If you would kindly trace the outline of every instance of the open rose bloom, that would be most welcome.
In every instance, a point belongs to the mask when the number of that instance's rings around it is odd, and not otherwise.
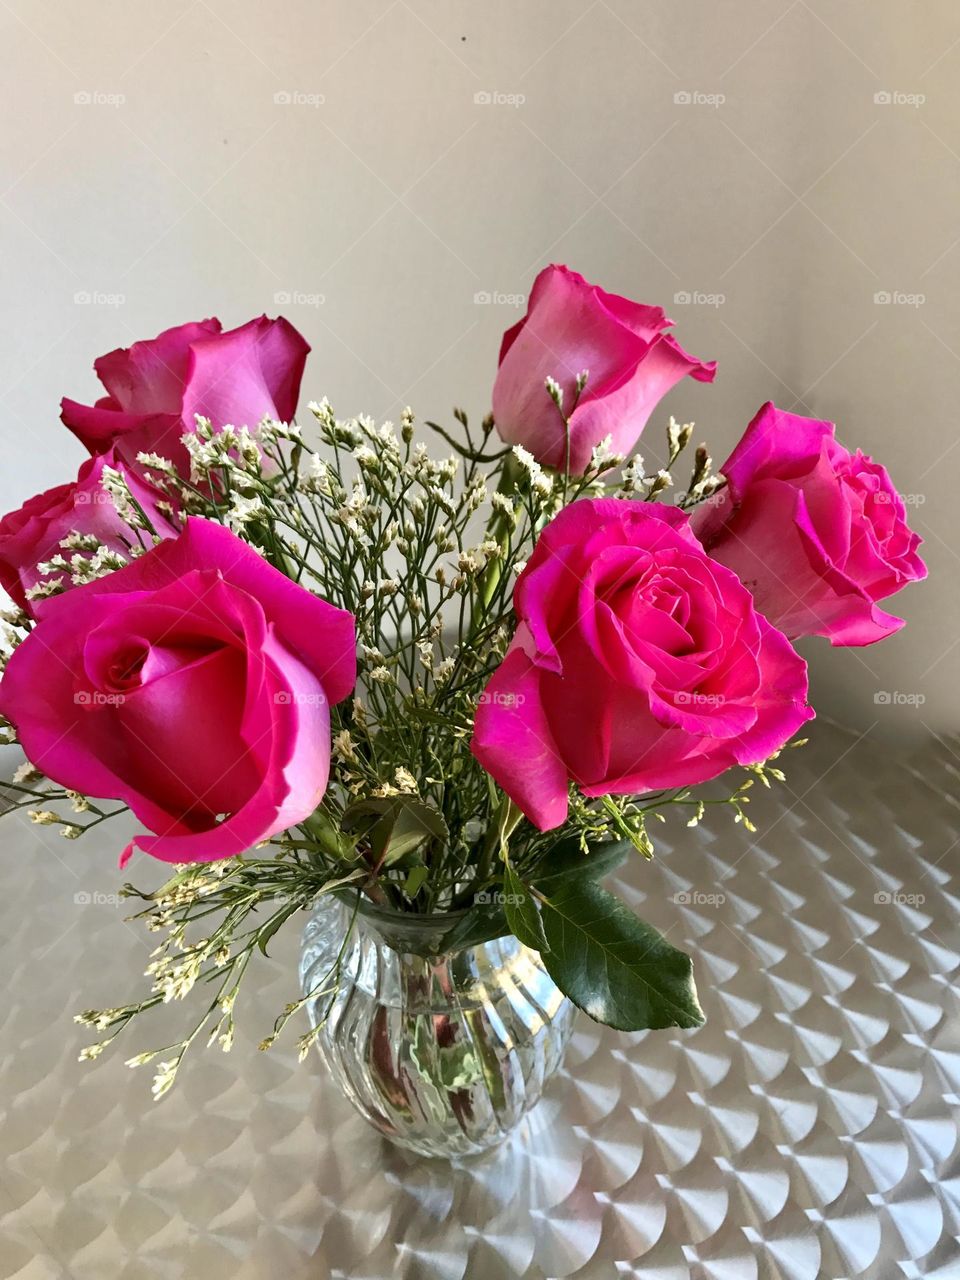
[[[859,450],[852,455],[836,441],[833,424],[782,412],[770,402],[762,407],[722,469],[728,485],[693,513],[693,527],[714,559],[734,570],[754,594],[758,608],[790,637],[814,634],[829,637],[834,645],[869,645],[900,629],[904,622],[880,609],[877,603],[927,574],[917,550],[922,539],[908,527],[905,505],[884,468]]]
[[[806,667],[784,636],[756,612],[749,593],[731,572],[707,558],[682,512],[661,505],[609,501],[580,501],[562,511],[544,530],[515,590],[518,630],[510,651],[480,698],[472,749],[480,761],[538,828],[555,828],[568,817],[568,782],[575,781],[586,796],[637,794],[704,781],[733,765],[757,763],[774,753],[808,719]]]
[[[135,844],[155,857],[172,862],[207,860],[235,855],[310,815],[324,797],[330,762],[330,707],[351,693],[356,675],[353,617],[298,588],[231,533],[209,521],[190,520],[184,532],[117,572],[47,602],[42,621],[12,656],[0,687],[0,710],[16,723],[25,751],[36,766],[71,790],[124,801],[152,834],[136,836]]]
[[[91,404],[64,399],[62,419],[92,455],[78,473],[0,520],[0,583],[16,608],[4,612],[0,728],[28,757],[8,786],[12,807],[70,841],[127,813],[128,829],[108,847],[137,877],[164,862],[178,865],[143,913],[166,937],[152,966],[150,999],[80,1018],[114,1035],[150,1004],[186,995],[195,981],[222,982],[203,1027],[229,1049],[236,983],[281,926],[328,901],[346,914],[314,931],[331,953],[303,994],[313,1022],[300,1050],[336,1033],[350,938],[376,915],[379,942],[364,955],[404,954],[409,923],[425,931],[416,952],[449,977],[449,957],[512,934],[552,1014],[480,1048],[492,1056],[513,1052],[509,1090],[482,1094],[454,989],[435,988],[450,1003],[412,1031],[384,1004],[372,1015],[371,1034],[330,1045],[330,1061],[370,1050],[353,1075],[371,1095],[361,1108],[427,1151],[434,1110],[473,1152],[510,1130],[541,1090],[546,1059],[556,1065],[576,1007],[614,1028],[696,1027],[704,1018],[689,959],[599,884],[602,873],[633,850],[653,855],[654,816],[696,823],[706,812],[697,788],[718,778],[709,813],[750,827],[748,788],[782,781],[784,753],[813,715],[796,637],[818,633],[838,644],[871,644],[903,625],[878,604],[925,572],[903,502],[881,464],[836,442],[832,425],[763,407],[718,475],[701,446],[686,491],[630,454],[664,397],[713,380],[716,368],[681,347],[663,310],[605,290],[565,267],[550,265],[534,281],[525,317],[503,336],[490,415],[445,429],[437,457],[406,409],[397,424],[338,418],[326,400],[312,403],[308,423],[294,420],[308,343],[286,320],[261,317],[226,331],[215,319],[179,325],[94,362],[106,394]],[[693,430],[666,421],[671,473]],[[155,1094],[169,1088],[190,1036],[159,1066]],[[408,1096],[414,1072],[431,1102]],[[394,989],[382,974],[370,989]]]

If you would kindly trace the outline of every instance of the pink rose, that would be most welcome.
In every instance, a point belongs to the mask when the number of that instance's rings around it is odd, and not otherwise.
[[[851,454],[834,440],[834,424],[782,412],[769,402],[762,407],[722,469],[728,485],[691,514],[693,528],[712,557],[733,570],[754,595],[758,610],[791,638],[812,634],[828,636],[834,645],[868,645],[898,630],[904,622],[878,609],[875,602],[926,576],[926,567],[916,552],[921,540],[906,524],[904,504],[884,468],[862,453]]]
[[[564,392],[564,412],[570,417],[570,473],[581,475],[588,466],[593,448],[610,435],[614,452],[629,453],[659,400],[688,373],[699,381],[713,381],[716,362],[704,363],[688,355],[665,329],[673,324],[659,307],[646,306],[606,292],[564,266],[552,265],[541,271],[534,284],[525,318],[504,334],[493,395],[493,412],[499,434],[507,443],[523,445],[543,465],[564,469],[566,450],[563,419],[544,387],[547,376],[557,380]],[[590,373],[584,392],[576,402],[576,378],[584,369]]]
[[[489,681],[476,713],[472,753],[541,831],[561,825],[568,813],[568,781],[574,780],[587,797],[639,793],[703,782],[735,764],[757,763],[774,753],[814,713],[807,705],[806,665],[783,635],[754,610],[752,599],[735,575],[707,557],[680,510],[660,505],[609,499],[579,501],[562,510],[544,530],[516,586],[514,602],[520,626],[505,659]]]
[[[68,574],[42,574],[37,566],[61,553],[68,561],[78,550],[64,545],[63,540],[73,531],[94,536],[110,550],[125,555],[130,545],[139,546],[136,535],[121,518],[111,498],[101,485],[104,466],[108,465],[122,473],[132,494],[160,536],[172,536],[177,530],[168,518],[155,505],[161,496],[121,463],[111,452],[89,460],[83,464],[75,481],[48,490],[30,499],[19,509],[4,516],[0,523],[0,586],[24,611],[33,616],[46,605],[43,598],[31,602],[25,592],[49,578],[62,578],[64,587],[71,587]]]
[[[15,651],[0,682],[0,712],[16,726],[26,754],[49,778],[72,790],[125,802],[153,835],[137,835],[123,857],[125,861],[135,845],[164,862],[210,860],[236,855],[312,814],[327,786],[331,748],[329,706],[348,696],[356,680],[354,616],[319,599],[267,564],[253,549],[218,524],[191,517],[184,532],[109,576],[50,601],[39,624]]]
[[[294,418],[305,360],[310,348],[301,335],[282,317],[272,321],[264,316],[224,333],[217,318],[185,324],[96,359],[94,367],[108,394],[91,407],[64,398],[61,419],[94,455],[113,447],[132,464],[138,452],[157,452],[175,461],[186,476],[190,466],[179,437],[195,429],[195,414],[209,418],[214,426],[255,426],[266,416],[286,422]]]

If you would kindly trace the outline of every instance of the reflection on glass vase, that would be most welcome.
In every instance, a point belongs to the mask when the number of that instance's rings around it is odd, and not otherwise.
[[[301,981],[312,1026],[323,1023],[315,1041],[327,1066],[349,1100],[371,1124],[392,1141],[421,1154],[449,1158],[482,1152],[499,1144],[536,1104],[547,1081],[560,1066],[576,1010],[544,970],[539,956],[509,935],[437,953],[458,917],[402,915],[364,902],[360,910],[328,897],[317,905],[304,933],[301,957]],[[342,949],[340,972],[336,989],[329,976]]]

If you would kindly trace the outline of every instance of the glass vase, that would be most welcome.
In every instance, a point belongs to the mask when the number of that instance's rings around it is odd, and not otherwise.
[[[317,905],[304,932],[301,956],[301,981],[320,1056],[346,1096],[367,1121],[393,1142],[423,1155],[450,1158],[480,1153],[501,1143],[536,1104],[548,1080],[560,1066],[576,1010],[547,974],[539,955],[509,935],[456,947],[449,935],[462,921],[456,916],[417,916],[325,897]]]

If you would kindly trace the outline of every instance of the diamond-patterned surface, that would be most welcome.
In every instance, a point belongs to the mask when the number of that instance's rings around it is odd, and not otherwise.
[[[124,997],[145,962],[149,944],[110,901],[115,832],[101,845],[70,845],[12,818],[3,829],[7,889],[0,920],[5,975],[0,1277],[21,1280],[202,1276],[446,1280],[487,1277],[677,1280],[887,1280],[960,1276],[959,1018],[952,982],[960,962],[955,883],[957,744],[939,740],[907,765],[879,746],[820,721],[807,748],[788,757],[788,786],[756,800],[757,838],[717,816],[709,829],[667,825],[655,863],[632,865],[621,886],[628,901],[693,954],[708,1023],[696,1032],[622,1035],[580,1020],[563,1073],[507,1148],[455,1168],[410,1157],[382,1142],[311,1064],[298,1068],[288,1045],[261,1056],[254,1045],[295,986],[296,938],[279,939],[275,961],[263,963],[240,1014],[243,1033],[229,1057],[212,1052],[186,1069],[178,1089],[159,1106],[149,1102],[149,1077],[122,1067],[123,1051],[93,1066],[75,1063],[83,1033],[69,1021],[72,1011]],[[162,1014],[182,1021],[189,1010],[179,1005]]]

